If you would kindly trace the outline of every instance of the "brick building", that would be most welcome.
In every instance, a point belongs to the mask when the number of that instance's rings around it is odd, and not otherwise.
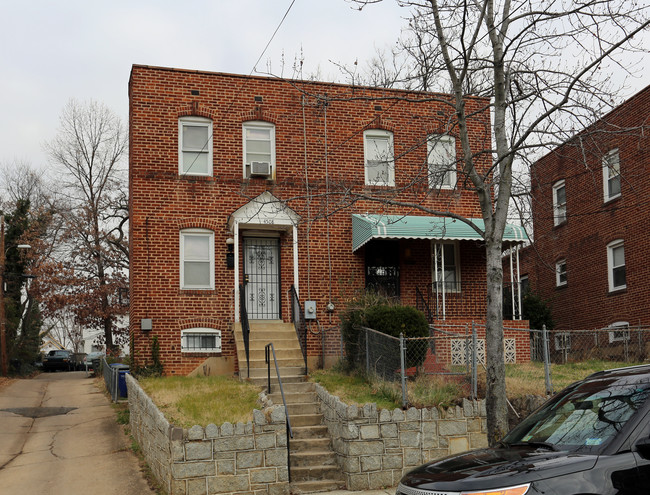
[[[337,314],[348,300],[365,287],[373,287],[401,299],[404,304],[426,306],[432,321],[460,325],[485,319],[485,260],[480,235],[462,222],[430,216],[407,204],[418,204],[480,220],[481,214],[475,195],[460,179],[461,142],[455,136],[454,110],[447,95],[143,66],[135,65],[130,77],[130,321],[135,365],[149,363],[154,339],[158,342],[166,373],[189,374],[210,362],[211,372],[229,373],[242,367],[238,336],[242,320],[292,322],[292,301],[299,300],[301,314],[307,301],[306,355],[310,365],[335,360],[341,349]],[[479,98],[466,99],[473,152],[491,148],[489,102]],[[521,230],[509,226],[505,237],[513,243],[522,240]],[[383,199],[376,202],[364,198],[368,193]],[[525,322],[511,322],[513,326],[525,327]],[[521,357],[528,352],[524,341]]]
[[[532,291],[550,302],[557,330],[607,329],[600,338],[585,339],[582,346],[599,347],[619,344],[631,335],[623,327],[650,326],[650,265],[647,261],[650,215],[650,85],[571,139],[536,162],[532,169],[532,182],[534,245],[524,250],[520,258],[521,277]],[[551,351],[577,352],[576,342],[569,344],[569,334],[556,333]]]

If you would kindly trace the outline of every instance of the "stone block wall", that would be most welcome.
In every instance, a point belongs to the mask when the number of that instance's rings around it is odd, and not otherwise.
[[[150,469],[169,495],[203,495],[227,493],[285,495],[289,493],[287,460],[288,455],[284,406],[270,407],[266,413],[255,409],[253,422],[232,424],[226,422],[220,426],[211,424],[204,427],[196,425],[189,429],[176,428],[169,423],[133,377],[127,375],[131,430],[133,435],[140,445]]]
[[[404,473],[426,462],[459,452],[487,446],[487,430],[485,401],[474,401],[464,400],[462,405],[443,410],[435,408],[425,409],[411,408],[407,410],[378,410],[375,404],[367,404],[362,407],[345,404],[317,384],[316,388],[324,417],[348,490],[365,490],[396,486]]]

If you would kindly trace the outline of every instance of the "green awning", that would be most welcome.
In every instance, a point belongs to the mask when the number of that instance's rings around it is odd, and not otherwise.
[[[445,217],[385,215],[352,214],[352,229],[353,253],[372,239],[428,239],[461,240],[482,240],[483,236],[468,224],[462,221]],[[509,224],[505,228],[503,241],[519,243],[529,240],[523,227]],[[479,230],[484,231],[484,223],[482,219],[469,219]]]

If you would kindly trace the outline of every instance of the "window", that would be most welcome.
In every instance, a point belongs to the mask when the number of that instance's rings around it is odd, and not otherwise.
[[[221,331],[208,328],[193,328],[184,330],[181,333],[181,352],[221,352]]]
[[[608,277],[609,291],[613,291],[626,288],[626,272],[624,248],[623,240],[615,240],[607,246],[608,272]]]
[[[529,276],[527,275],[522,275],[520,278],[520,287],[519,287],[521,295],[525,295],[530,292],[530,287]]]
[[[211,231],[200,229],[188,229],[181,231],[180,253],[181,265],[180,269],[181,289],[214,289],[214,235]]]
[[[566,260],[561,260],[556,263],[556,287],[562,287],[567,285]]]
[[[365,185],[394,186],[394,168],[393,145],[393,137],[392,132],[375,129],[364,131],[365,176]]]
[[[456,186],[456,146],[454,137],[446,135],[430,135],[428,139],[427,151],[428,157],[429,185],[431,188],[452,189]]]
[[[566,213],[566,196],[565,181],[561,180],[553,185],[553,203],[554,225],[556,226],[566,222],[567,218]]]
[[[554,334],[555,349],[559,351],[562,350],[571,350],[571,336],[569,332],[559,332]]]
[[[275,167],[275,126],[271,123],[259,121],[253,121],[243,123],[243,152],[244,158],[243,171],[244,177],[257,176],[273,176],[273,172]]]
[[[618,149],[613,149],[604,156],[602,160],[603,168],[604,201],[608,201],[621,195],[621,185],[620,162],[619,153]]]
[[[208,176],[212,174],[212,123],[209,119],[197,117],[182,117],[179,121],[179,174],[184,175],[195,175]]]
[[[629,341],[630,340],[629,323],[627,322],[615,322],[607,328],[611,329],[608,333],[609,343]]]
[[[444,289],[445,292],[460,292],[460,282],[457,244],[453,243],[433,243],[433,268],[434,292],[440,292]]]

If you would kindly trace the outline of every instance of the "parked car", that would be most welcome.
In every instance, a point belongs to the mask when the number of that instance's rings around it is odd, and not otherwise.
[[[648,493],[650,487],[650,364],[598,372],[570,386],[548,401],[505,436],[497,446],[454,455],[420,466],[403,477],[397,489],[397,495],[432,495],[495,494],[504,495],[563,494],[633,494]]]
[[[93,367],[93,360],[101,359],[105,356],[104,352],[99,351],[95,351],[90,353],[89,353],[85,356],[83,361],[84,365],[87,369],[92,369]]]
[[[72,354],[69,350],[50,350],[43,358],[43,371],[49,371],[62,370],[69,371],[73,369]]]

